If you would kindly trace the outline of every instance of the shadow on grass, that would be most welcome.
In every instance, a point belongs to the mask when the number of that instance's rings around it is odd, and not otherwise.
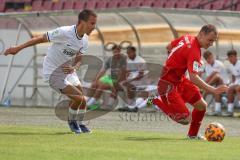
[[[41,132],[37,133],[39,132],[0,132],[0,135],[11,135],[18,136],[18,135],[22,136],[37,135],[50,135],[54,136],[59,135],[63,135],[74,134],[71,132],[59,132],[45,133],[47,132],[43,133],[45,132],[39,133]]]
[[[180,141],[185,140],[187,139],[185,138],[179,138],[165,137],[127,137],[123,140],[136,141],[171,141],[175,142],[173,141],[177,141],[182,140]]]

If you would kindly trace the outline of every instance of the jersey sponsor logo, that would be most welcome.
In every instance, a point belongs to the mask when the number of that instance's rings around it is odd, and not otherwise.
[[[76,53],[72,50],[63,49],[63,52],[62,53],[71,57],[75,55]]]
[[[236,71],[240,76],[240,70],[238,69],[236,69]]]

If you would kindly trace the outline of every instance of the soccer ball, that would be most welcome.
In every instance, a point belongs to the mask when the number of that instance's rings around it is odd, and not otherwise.
[[[225,129],[222,124],[221,124],[217,122],[212,122],[214,123],[210,123],[207,127],[205,131],[205,136],[208,141],[212,141],[219,142],[223,141],[223,140],[225,136]]]

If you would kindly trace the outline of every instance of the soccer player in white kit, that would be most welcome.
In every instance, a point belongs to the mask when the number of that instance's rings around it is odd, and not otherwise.
[[[68,123],[71,130],[77,134],[82,133],[80,132],[87,133],[91,131],[82,123],[84,114],[86,111],[86,101],[83,95],[80,82],[77,75],[75,71],[80,67],[81,59],[83,54],[87,51],[88,45],[88,36],[95,28],[97,20],[97,15],[92,11],[87,9],[80,12],[78,16],[78,21],[76,25],[59,27],[40,36],[34,37],[28,41],[22,44],[12,47],[8,48],[4,53],[4,55],[15,55],[21,50],[27,47],[46,42],[52,42],[52,45],[48,49],[46,57],[44,58],[43,67],[43,76],[44,80],[48,82],[51,88],[68,96],[72,100],[69,104],[69,110]]]
[[[128,55],[127,62],[127,80],[122,84],[126,87],[127,95],[127,104],[125,107],[121,108],[119,108],[119,111],[126,111],[135,112],[139,111],[137,110],[146,106],[147,100],[145,102],[144,99],[142,97],[138,98],[137,99],[135,93],[138,86],[142,85],[145,81],[147,81],[146,77],[144,77],[144,75],[147,71],[146,70],[146,61],[141,57],[136,54],[136,48],[133,46],[129,46],[127,49],[127,57]]]

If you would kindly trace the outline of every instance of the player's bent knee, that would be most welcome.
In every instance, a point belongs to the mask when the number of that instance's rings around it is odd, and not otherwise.
[[[177,122],[181,124],[184,125],[188,125],[190,122],[190,118],[188,117],[189,118],[182,119]]]
[[[76,96],[74,100],[76,100],[74,101],[80,105],[81,103],[81,105],[85,105],[86,104],[86,100],[84,96],[79,96],[81,95],[77,96]]]
[[[202,106],[197,106],[196,109],[200,111],[202,111],[206,110],[207,106],[208,105],[200,105]]]
[[[207,106],[207,102],[203,100],[201,100],[197,102],[193,105],[195,109],[200,110],[198,111],[202,111],[206,110]]]

